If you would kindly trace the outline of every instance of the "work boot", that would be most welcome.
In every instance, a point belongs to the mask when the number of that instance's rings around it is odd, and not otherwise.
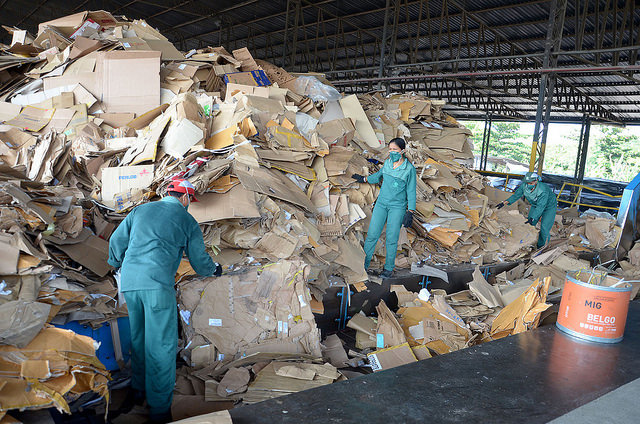
[[[144,404],[146,396],[145,397],[145,392],[133,389],[132,388],[122,404],[119,411],[123,414],[130,412],[135,406],[141,406]]]
[[[384,279],[392,277],[393,271],[391,270],[387,270],[385,269],[380,275],[380,277]]]
[[[154,414],[155,413],[150,414],[149,419],[146,424],[165,424],[170,423],[173,421],[170,409],[169,411],[165,412],[166,413]]]

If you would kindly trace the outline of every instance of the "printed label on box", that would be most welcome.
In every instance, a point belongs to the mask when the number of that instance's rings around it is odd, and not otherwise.
[[[381,370],[382,368],[380,364],[376,355],[377,354],[369,354],[368,357],[372,370],[375,371]]]

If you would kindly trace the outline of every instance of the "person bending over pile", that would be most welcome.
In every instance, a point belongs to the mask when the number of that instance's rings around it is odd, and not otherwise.
[[[557,208],[557,200],[555,195],[548,185],[541,182],[541,178],[538,174],[531,172],[527,172],[524,177],[522,182],[511,197],[498,205],[498,210],[504,206],[512,204],[523,197],[530,203],[531,207],[528,216],[527,223],[534,226],[541,220],[541,224],[537,246],[539,249],[549,242],[550,232],[554,222]]]
[[[190,202],[195,200],[195,189],[189,181],[177,178],[169,184],[166,196],[159,201],[140,205],[129,213],[110,238],[108,263],[121,272],[121,290],[128,306],[132,348],[132,381],[133,397],[129,400],[132,407],[134,402],[140,404],[146,399],[150,409],[151,423],[171,422],[171,406],[176,375],[176,355],[178,336],[177,306],[175,288],[175,274],[185,251],[192,267],[201,276],[220,275],[222,270],[219,264],[214,263],[206,251],[201,230],[195,219],[187,211]]]

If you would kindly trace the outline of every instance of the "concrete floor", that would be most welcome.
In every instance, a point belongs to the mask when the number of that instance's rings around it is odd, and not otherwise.
[[[597,424],[608,423],[627,424],[640,422],[640,379],[635,380],[620,387],[550,422],[553,424]]]
[[[637,417],[640,370],[640,302],[631,302],[624,340],[616,344],[589,343],[572,338],[549,326],[437,357],[342,382],[231,410],[234,424],[259,423],[422,423],[426,422],[449,423],[487,422],[494,423],[546,423],[558,418],[576,421],[559,421],[564,423],[585,422],[584,417],[598,410],[598,423],[640,422]]]

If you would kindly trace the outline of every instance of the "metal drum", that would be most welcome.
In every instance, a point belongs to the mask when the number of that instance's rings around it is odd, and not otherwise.
[[[593,270],[588,271],[582,270],[567,273],[556,326],[562,331],[573,336],[586,340],[605,343],[616,343],[622,341],[624,332],[632,288],[632,284],[621,279]]]

